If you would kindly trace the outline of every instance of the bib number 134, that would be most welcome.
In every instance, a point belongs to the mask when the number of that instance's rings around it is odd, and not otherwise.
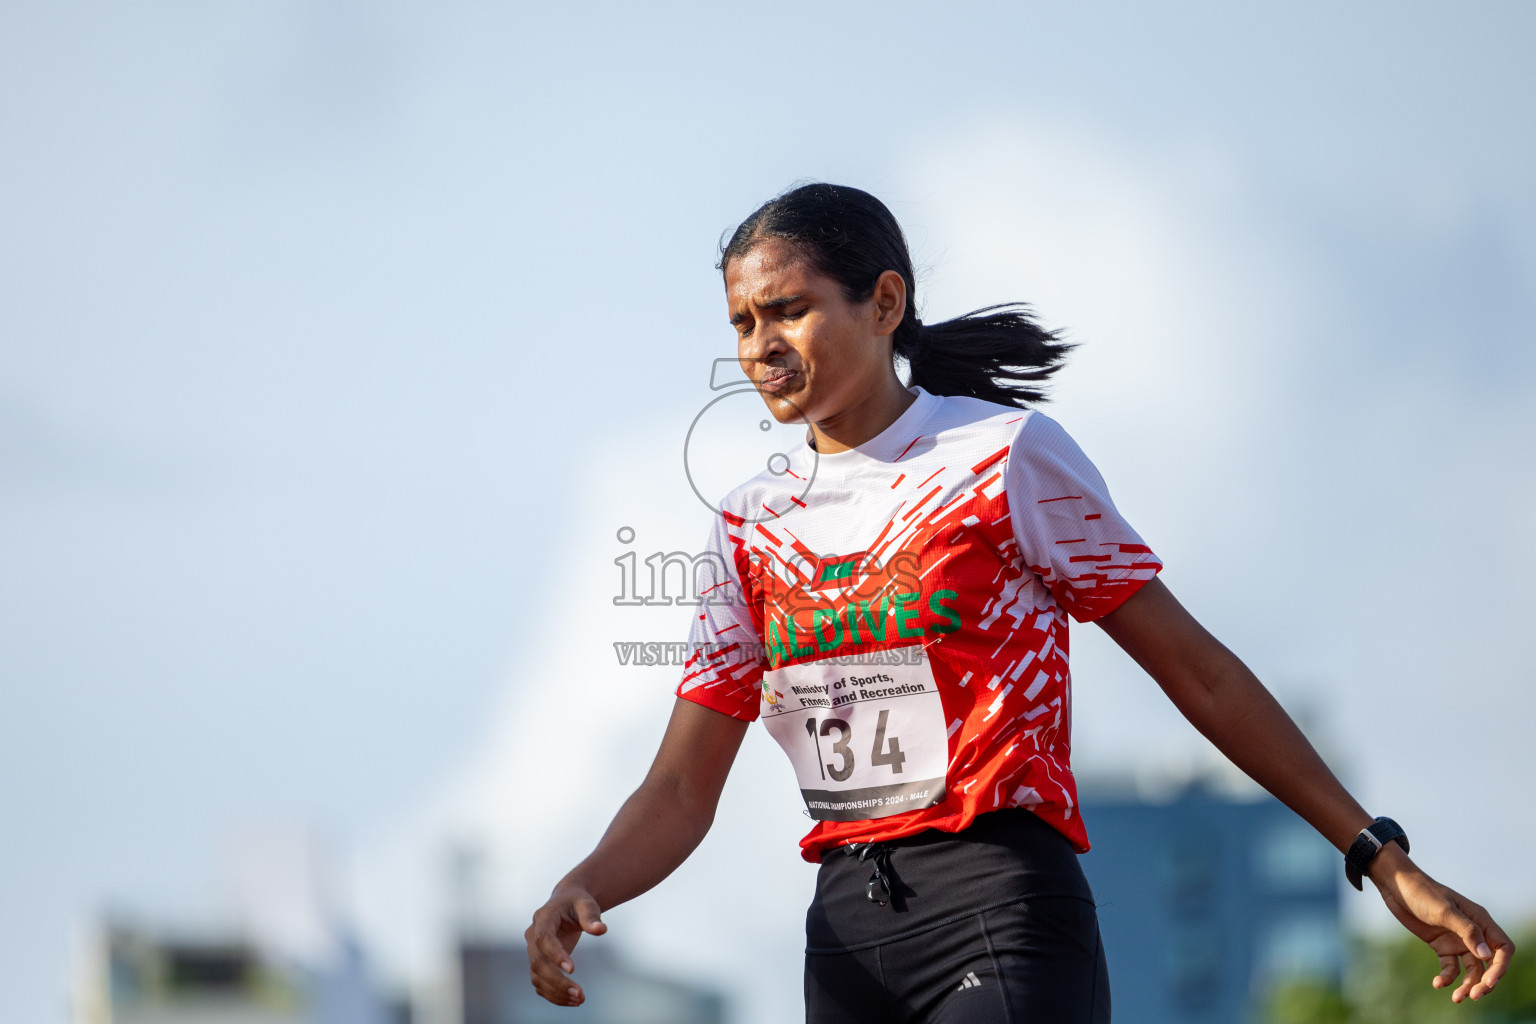
[[[823,779],[830,777],[833,781],[842,782],[850,778],[857,764],[853,746],[853,729],[849,722],[832,716],[818,721],[813,717],[808,717],[805,722],[806,730],[816,748],[816,755]],[[869,755],[869,763],[874,766],[888,766],[893,773],[901,773],[907,757],[901,751],[899,738],[894,735],[887,737],[890,709],[880,709],[874,731],[873,746]],[[830,737],[830,752],[841,760],[835,765],[823,760],[821,737]]]
[[[810,816],[818,820],[857,821],[884,817],[937,804],[944,799],[949,743],[942,703],[926,656],[914,663],[871,667],[823,662],[799,664],[764,673],[760,718],[789,757]]]

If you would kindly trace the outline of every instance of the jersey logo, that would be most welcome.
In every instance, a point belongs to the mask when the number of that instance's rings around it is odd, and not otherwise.
[[[844,561],[823,563],[817,583],[821,583],[851,579],[858,561],[855,557]]]
[[[866,558],[864,552],[850,555],[826,556],[819,559],[812,574],[809,590],[840,590],[846,588],[855,582],[860,563]]]
[[[981,985],[981,981],[973,971],[967,973],[961,984],[955,991],[960,991]]]

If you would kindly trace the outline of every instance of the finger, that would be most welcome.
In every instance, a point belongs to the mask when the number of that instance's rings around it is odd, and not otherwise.
[[[1433,988],[1440,989],[1450,986],[1455,980],[1461,969],[1458,957],[1451,955],[1440,955],[1441,969],[1432,982]]]
[[[601,909],[596,900],[589,897],[577,899],[574,908],[576,919],[583,930],[590,934],[599,935],[605,933],[607,927],[600,917]]]
[[[1490,926],[1484,930],[1494,947],[1494,955],[1482,981],[1483,993],[1473,992],[1474,999],[1494,988],[1507,969],[1515,950],[1514,944],[1498,926],[1490,922]]]
[[[1470,954],[1466,954],[1462,957],[1466,966],[1466,971],[1460,984],[1452,995],[1452,1001],[1458,1003],[1466,999],[1473,989],[1482,978],[1484,971],[1484,964]]]
[[[1480,960],[1486,960],[1492,957],[1492,952],[1485,939],[1482,929],[1452,900],[1444,915],[1444,925],[1456,933],[1462,940],[1467,951]]]
[[[546,931],[537,937],[536,946],[543,959],[549,964],[568,974],[574,970],[574,965],[569,954],[564,945],[557,936]]]
[[[531,968],[536,970],[544,966],[569,973],[573,968],[568,952],[559,940],[555,931],[559,918],[553,924],[546,919],[541,919],[541,915],[536,915],[533,923],[525,933],[528,954]]]
[[[534,976],[533,987],[540,996],[553,1004],[563,1006],[576,1006],[584,1002],[584,994],[578,985],[568,982],[552,984],[546,979]]]
[[[581,988],[554,963],[541,956],[538,961],[531,965],[530,974],[533,985],[540,995],[558,1005],[578,1005],[584,998]]]
[[[573,982],[557,963],[547,957],[541,955],[530,964],[530,972],[535,981],[536,985],[541,984],[547,987],[551,993],[568,988]]]

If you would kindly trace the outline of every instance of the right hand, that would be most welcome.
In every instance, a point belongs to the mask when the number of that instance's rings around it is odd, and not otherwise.
[[[1458,1003],[1469,997],[1475,1001],[1492,990],[1505,973],[1516,946],[1483,907],[1436,881],[1418,868],[1398,846],[1389,842],[1375,857],[1368,873],[1392,913],[1409,931],[1430,946],[1440,959],[1441,970],[1431,983],[1438,989],[1451,987],[1465,968],[1465,973],[1450,997]]]
[[[602,935],[608,928],[601,920],[599,903],[585,890],[574,886],[556,890],[547,903],[534,912],[532,923],[525,932],[533,986],[538,994],[555,1005],[579,1007],[585,1000],[584,991],[569,977],[575,968],[570,955],[582,933]]]

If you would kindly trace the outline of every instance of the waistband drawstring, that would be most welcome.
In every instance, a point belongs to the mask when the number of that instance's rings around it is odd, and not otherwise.
[[[866,885],[866,898],[882,907],[887,905],[892,893],[895,880],[895,873],[890,861],[892,845],[888,843],[876,842],[875,843],[849,844],[844,848],[848,854],[857,856],[860,861],[873,860],[873,872]]]

